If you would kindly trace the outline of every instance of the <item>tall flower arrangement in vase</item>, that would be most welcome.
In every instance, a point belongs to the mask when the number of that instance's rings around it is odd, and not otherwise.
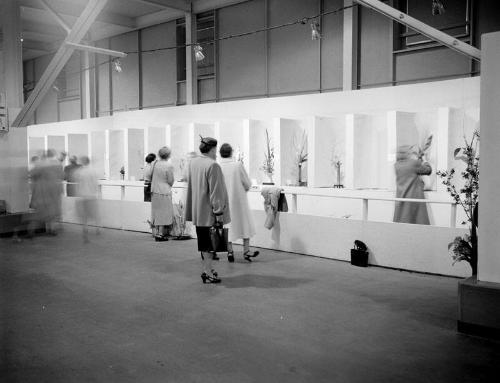
[[[264,182],[264,184],[274,184],[273,180],[274,168],[274,148],[272,147],[271,140],[269,136],[268,130],[266,128],[266,149],[264,153],[264,160],[262,165],[260,169],[264,172],[268,180],[267,182]]]
[[[479,179],[479,162],[478,145],[480,137],[478,129],[473,134],[470,142],[464,137],[464,146],[455,149],[454,154],[455,159],[463,161],[466,166],[465,170],[460,172],[465,184],[458,190],[453,182],[456,172],[454,168],[446,171],[438,171],[437,175],[442,178],[442,182],[447,188],[447,190],[455,202],[463,208],[467,218],[467,222],[461,222],[469,225],[469,233],[463,236],[458,236],[448,245],[448,249],[452,252],[453,264],[457,262],[464,261],[468,262],[471,267],[473,276],[477,274],[477,235],[478,219],[477,215],[478,205]]]
[[[307,135],[305,131],[303,131],[301,136],[298,141],[294,138],[295,159],[295,163],[298,168],[298,177],[297,182],[298,186],[306,186],[307,182],[302,180],[302,167],[304,163],[308,161],[307,144]]]

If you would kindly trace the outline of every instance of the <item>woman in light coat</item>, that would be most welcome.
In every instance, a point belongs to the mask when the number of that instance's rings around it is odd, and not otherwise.
[[[247,193],[251,186],[250,179],[241,162],[234,160],[232,156],[233,152],[232,146],[225,142],[220,148],[221,159],[220,164],[223,172],[229,199],[229,209],[231,212],[231,223],[227,226],[229,230],[228,257],[229,262],[234,262],[234,252],[232,246],[232,242],[242,238],[244,248],[243,253],[244,259],[251,263],[251,258],[255,257],[260,253],[257,251],[250,251],[250,237],[255,236],[255,228],[248,202]]]
[[[396,198],[425,199],[424,188],[424,184],[420,176],[423,175],[430,175],[432,171],[431,167],[428,163],[416,158],[412,158],[411,148],[408,146],[402,146],[398,148],[395,166],[396,180]],[[403,202],[399,201],[395,203],[395,208],[393,222],[428,225],[430,224],[426,203],[408,202]]]
[[[152,167],[151,184],[151,222],[156,228],[156,232],[155,241],[168,241],[167,233],[168,228],[173,222],[172,186],[174,182],[174,174],[172,166],[168,161],[171,154],[171,149],[165,146],[160,149],[158,153],[159,160],[153,163]]]

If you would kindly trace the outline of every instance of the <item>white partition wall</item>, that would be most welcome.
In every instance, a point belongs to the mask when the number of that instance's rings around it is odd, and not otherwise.
[[[120,170],[123,166],[126,172],[127,167],[125,155],[125,136],[124,131],[120,130],[109,130],[108,137],[108,146],[107,151],[108,155],[109,171],[108,177],[112,180],[120,180],[121,178]]]
[[[96,131],[90,133],[91,143],[91,163],[93,167],[97,173],[99,178],[105,178],[106,148],[106,141],[105,132],[101,131]]]
[[[216,129],[215,124],[203,123],[192,123],[191,126],[193,135],[190,143],[194,151],[198,151],[198,149],[200,142],[200,137],[207,137],[218,138],[216,133]]]
[[[146,140],[145,138],[146,146],[145,155],[149,153],[153,153],[157,155],[160,148],[165,145],[169,145],[170,143],[169,136],[167,140],[167,126],[160,127],[162,126],[150,126],[145,130],[145,134]]]
[[[266,130],[267,130],[271,140],[271,147],[274,147],[273,132],[273,127],[272,122],[246,119],[244,122],[245,128],[244,133],[248,132],[248,137],[247,150],[248,156],[246,156],[248,164],[248,169],[249,177],[256,183],[261,184],[266,181],[265,175],[262,169],[265,159],[265,154],[267,150],[266,143]]]
[[[30,161],[33,156],[41,156],[41,155],[45,149],[45,138],[43,137],[29,137],[28,139],[29,151],[29,159]]]
[[[57,154],[62,153],[60,152],[66,151],[65,144],[65,138],[64,134],[63,136],[48,135],[47,138],[47,148],[55,150]]]
[[[351,115],[345,122],[349,125],[346,138],[347,144],[346,172],[352,171],[352,175],[349,175],[348,187],[351,186],[356,189],[375,189],[386,188],[388,185],[389,172],[388,141],[388,133],[386,116],[382,115]],[[349,164],[352,160],[352,170]]]
[[[304,120],[277,118],[275,121],[275,126],[279,133],[279,148],[280,152],[278,157],[280,162],[279,166],[280,174],[279,180],[281,185],[298,185],[299,177],[299,169],[297,159],[300,150],[303,144],[305,153],[308,149],[307,145],[309,126],[308,122]],[[302,164],[302,170],[301,181],[307,181],[307,162]]]
[[[142,179],[142,173],[144,161],[145,154],[144,153],[144,129],[127,129],[128,139],[127,155],[128,161],[128,177],[126,173],[126,178],[133,181]]]
[[[171,161],[174,168],[174,174],[175,180],[180,180],[183,176],[183,170],[186,163],[186,157],[188,153],[194,151],[199,154],[198,145],[194,147],[192,126],[188,125],[169,125],[167,130],[170,134],[170,139],[172,152]]]
[[[88,134],[68,134],[68,155],[74,155],[78,157],[85,156],[89,156],[89,138]]]
[[[233,156],[236,158],[242,157],[245,165],[247,165],[248,153],[246,148],[247,148],[245,137],[245,127],[249,125],[247,123],[246,125],[244,120],[235,120],[231,121],[220,121],[215,124],[216,129],[215,130],[218,135],[217,140],[218,138],[219,147],[224,143],[228,143],[232,146],[233,150]]]
[[[310,123],[311,125],[308,143],[308,171],[309,175],[308,182],[308,186],[313,187],[331,187],[337,183],[337,169],[334,164],[339,160],[341,164],[340,171],[341,175],[339,183],[344,184],[344,179],[346,159],[346,127],[345,116],[333,118],[327,117],[311,117]]]

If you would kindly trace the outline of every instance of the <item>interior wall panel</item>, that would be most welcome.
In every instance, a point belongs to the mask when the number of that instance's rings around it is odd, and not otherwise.
[[[142,53],[142,78],[143,108],[152,107],[162,105],[175,105],[177,96],[176,91],[176,49],[151,52],[146,52]],[[169,22],[142,30],[141,35],[141,40],[142,50],[148,50],[176,46],[176,22]]]
[[[110,87],[109,64],[108,65],[109,57],[107,56],[98,54],[96,55],[97,91],[97,110],[98,116],[105,116],[110,114],[111,105],[110,104]],[[109,48],[109,40],[104,40],[96,43],[97,47],[105,48]]]
[[[139,66],[138,53],[128,53],[127,57],[120,59],[122,72],[112,71],[112,84],[113,110],[116,111],[120,110],[139,109]],[[137,52],[138,48],[138,31],[131,32],[110,38],[110,49],[126,52]]]
[[[379,86],[390,85],[392,81],[392,54],[393,50],[392,21],[388,18],[370,9],[363,7],[358,7],[359,23],[359,74],[358,79],[360,87],[369,86]]]
[[[266,94],[266,33],[263,32],[247,36],[224,40],[219,43],[219,71],[218,75],[221,99],[262,95]],[[260,29],[265,27],[265,0],[254,0],[219,9],[218,16],[219,37],[226,36]]]
[[[323,17],[321,23],[321,89],[342,89],[343,63],[343,11],[335,14],[330,14]],[[324,13],[338,9],[343,6],[343,0],[329,0],[324,2]]]
[[[319,90],[320,86],[319,79],[319,40],[311,41],[311,26],[307,23],[269,31],[269,94],[276,94]],[[277,25],[300,19],[306,16],[314,15],[319,13],[319,1],[285,0],[269,0],[269,25]]]

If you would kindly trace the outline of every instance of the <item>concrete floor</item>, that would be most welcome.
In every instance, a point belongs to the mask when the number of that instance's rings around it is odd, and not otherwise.
[[[244,262],[238,252],[236,264],[229,264],[223,257],[216,265],[223,280],[221,285],[202,285],[200,277],[200,257],[195,251],[196,241],[155,242],[146,234],[103,229],[100,236],[92,236],[90,244],[83,244],[79,226],[65,225],[59,237],[43,236],[20,243],[0,238],[1,322],[0,382],[232,382],[474,382],[499,381],[500,343],[460,335],[455,332],[457,279],[415,274],[378,268],[356,268],[346,263],[266,250],[251,264]]]

